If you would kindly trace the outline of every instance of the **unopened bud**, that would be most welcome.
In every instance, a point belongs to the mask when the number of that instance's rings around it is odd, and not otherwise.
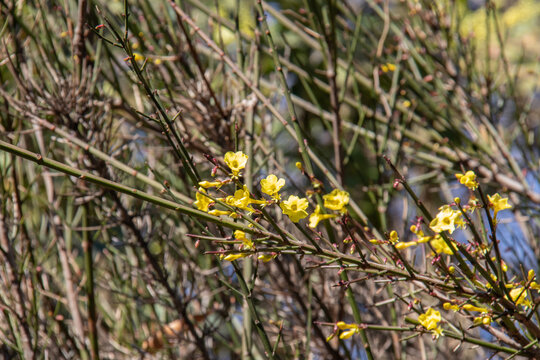
[[[530,281],[534,280],[535,276],[535,273],[533,269],[532,269],[530,270],[529,270],[527,278],[529,282]]]

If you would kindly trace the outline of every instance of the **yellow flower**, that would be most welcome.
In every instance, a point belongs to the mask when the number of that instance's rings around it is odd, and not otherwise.
[[[263,200],[257,200],[250,197],[249,190],[245,184],[242,189],[235,190],[234,196],[232,195],[227,196],[225,199],[221,198],[219,200],[225,201],[228,205],[252,212],[255,210],[248,205],[255,203],[256,204],[263,204],[267,203]]]
[[[540,284],[536,283],[538,282],[532,281],[536,278],[535,271],[532,269],[528,271],[527,280],[529,283],[530,281],[530,288],[534,290],[540,290]]]
[[[418,236],[416,237],[418,237],[416,241],[418,244],[422,243],[426,243],[434,238],[431,236],[425,236],[422,230],[415,225],[411,225],[410,229],[411,231],[412,232]]]
[[[272,260],[276,257],[277,257],[277,253],[274,253],[270,254],[262,254],[258,256],[258,259],[261,260],[266,263]]]
[[[342,332],[339,337],[341,339],[347,339],[353,336],[356,332],[356,330],[355,329],[351,329]]]
[[[217,187],[217,188],[221,187],[222,183],[223,182],[217,181],[212,182],[206,181],[201,181],[200,183],[199,181],[199,186],[204,188],[207,189],[213,187]]]
[[[530,286],[529,284],[530,289],[536,290],[540,291],[540,283],[539,285],[536,281],[532,281],[535,279],[536,275],[534,270],[532,269],[528,271],[527,277],[527,281],[530,282]]]
[[[225,211],[214,209],[215,210],[208,211],[208,214],[216,216],[227,215],[231,215],[231,211]]]
[[[318,204],[314,212],[310,215],[309,220],[309,227],[313,228],[317,228],[316,227],[320,221],[336,217],[338,215],[330,214],[321,214],[320,211],[321,210],[319,205]]]
[[[233,152],[227,152],[224,157],[224,160],[228,167],[231,169],[233,176],[237,177],[239,174],[240,170],[244,169],[246,165],[248,157],[247,155],[240,151],[239,151],[235,153]]]
[[[232,261],[231,262],[240,258],[241,258],[245,257],[249,255],[248,253],[238,253],[236,254],[229,254],[224,256],[223,259],[223,260],[230,261]]]
[[[459,306],[452,304],[448,302],[447,302],[443,304],[443,308],[448,311],[449,310],[454,310],[452,311],[457,312],[459,310]]]
[[[209,197],[205,196],[206,192],[204,188],[200,187],[199,190],[200,191],[196,193],[196,200],[194,204],[197,208],[199,210],[206,212],[208,212],[209,205],[213,202],[212,201]]]
[[[513,301],[518,305],[522,305],[526,307],[530,307],[531,306],[531,302],[527,299],[527,291],[525,291],[523,287],[519,287],[511,290],[510,291],[510,296],[512,300]]]
[[[401,250],[414,246],[418,245],[419,244],[415,241],[411,241],[409,242],[399,242],[395,244],[396,249]]]
[[[254,210],[249,206],[253,199],[250,198],[250,194],[245,184],[242,189],[236,190],[234,196],[230,195],[225,198],[225,202],[229,205],[251,212]]]
[[[492,320],[492,318],[491,316],[486,314],[478,317],[475,317],[473,323],[474,325],[478,325],[482,324],[487,326],[491,324]]]
[[[396,243],[400,240],[399,239],[397,232],[394,230],[392,231],[391,231],[389,235],[389,239],[391,243]]]
[[[240,249],[244,250],[248,250],[253,249],[253,244],[251,240],[247,238],[245,232],[244,232],[240,230],[236,230],[234,233],[234,237],[238,240],[242,241],[242,245],[240,245]],[[251,255],[252,254],[248,252],[244,252],[242,253],[234,253],[225,255],[221,255],[220,258],[222,260],[231,261],[238,260],[236,259],[247,257]]]
[[[238,240],[244,241],[245,238],[246,240],[245,232],[244,232],[240,230],[235,230],[234,233],[234,237]]]
[[[534,280],[536,275],[535,276],[535,271],[532,269],[531,268],[528,272],[527,279],[527,281],[531,281]]]
[[[387,63],[382,65],[381,64],[381,68],[384,73],[391,72],[395,71],[396,67],[396,65],[391,63]]]
[[[508,270],[508,267],[506,263],[504,262],[505,261],[501,259],[501,269],[505,272],[509,271]]]
[[[475,311],[483,313],[487,313],[488,311],[488,309],[481,307],[477,307],[471,304],[465,304],[461,307],[465,310],[470,311]]]
[[[439,233],[443,231],[448,231],[451,235],[455,230],[456,226],[460,227],[464,227],[464,224],[461,212],[453,210],[448,204],[443,206],[438,209],[440,210],[436,217],[431,221],[429,225],[431,229],[435,232]]]
[[[396,249],[401,250],[424,243],[429,241],[434,238],[430,236],[424,236],[424,232],[415,225],[410,226],[410,231],[417,235],[418,238],[415,240],[407,242],[395,242]],[[399,240],[397,232],[392,231],[389,236],[392,243]]]
[[[300,220],[308,216],[308,214],[305,210],[307,209],[308,205],[308,200],[305,198],[300,198],[294,195],[290,195],[288,200],[281,202],[280,206],[284,214],[288,216],[290,220],[296,223]]]
[[[139,53],[135,52],[134,51],[133,56],[134,60],[136,61],[140,61],[145,59],[145,57]]]
[[[341,339],[347,339],[351,337],[355,334],[359,332],[359,326],[356,324],[348,324],[342,321],[341,321],[336,324],[336,326],[341,330],[346,330],[342,332],[341,333],[339,337]]]
[[[436,328],[441,320],[441,316],[439,311],[434,310],[433,308],[429,308],[426,313],[422,314],[418,317],[418,320],[422,326],[428,330],[432,330]]]
[[[432,239],[430,243],[433,248],[437,254],[444,253],[449,255],[453,255],[457,250],[457,249],[454,244],[452,244],[452,248],[449,247],[445,241],[441,236],[435,236],[433,240]]]
[[[540,284],[539,284],[534,281],[532,283],[531,281],[530,288],[534,290],[540,291]]]
[[[462,173],[455,174],[456,177],[459,182],[467,187],[472,190],[476,190],[478,186],[478,182],[476,180],[476,175],[473,171],[469,170],[464,174],[460,174]]]
[[[443,335],[443,329],[439,326],[432,330],[432,334],[433,338],[437,339],[441,336]]]
[[[488,195],[487,194],[490,203],[488,207],[493,207],[494,211],[494,219],[496,219],[497,215],[498,212],[503,210],[512,208],[512,207],[508,202],[508,198],[501,198],[501,196],[497,193],[492,196]]]
[[[442,334],[442,328],[437,325],[441,320],[440,312],[433,309],[429,308],[427,312],[418,316],[418,320],[423,327],[428,330],[432,331],[434,337],[437,338]]]
[[[334,189],[332,192],[323,196],[324,202],[324,206],[329,209],[344,212],[346,211],[345,207],[349,202],[349,193],[345,191],[337,189]]]
[[[281,188],[285,185],[285,179],[278,179],[276,175],[271,174],[266,177],[268,178],[260,180],[261,190],[262,192],[272,197],[277,201],[280,200],[280,196],[278,192],[279,192]]]
[[[240,230],[236,230],[234,233],[234,235],[236,239],[242,241],[242,249],[246,250],[248,249],[252,249],[253,247],[253,242],[249,239],[246,237],[245,232],[244,232]]]

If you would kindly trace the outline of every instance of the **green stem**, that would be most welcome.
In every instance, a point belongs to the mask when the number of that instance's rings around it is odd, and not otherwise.
[[[85,206],[83,206],[82,223],[83,231],[82,231],[84,258],[85,270],[87,277],[86,286],[88,301],[88,321],[90,344],[91,356],[92,360],[98,360],[99,358],[98,332],[97,331],[97,319],[95,299],[94,288],[93,250],[93,238],[88,233],[86,229],[88,225],[87,211]]]
[[[264,347],[265,351],[265,355],[270,359],[279,359],[279,357],[274,355],[273,348],[266,332],[258,314],[257,309],[253,301],[252,293],[247,284],[239,269],[237,264],[233,262],[233,265],[236,271],[243,296],[247,304],[256,329],[260,337]]]
[[[359,308],[351,288],[351,287],[347,285],[346,292],[347,299],[352,310],[355,321],[359,324],[362,323],[362,319]],[[367,334],[364,328],[360,328],[360,334],[364,347],[364,349],[369,360],[374,360],[374,357],[372,353],[371,348]],[[348,282],[349,280],[347,273],[348,272],[342,271],[340,276],[343,281]]]
[[[78,146],[103,161],[120,170],[151,186],[158,191],[162,191],[164,188],[163,184],[149,177],[118,160],[101,151],[93,146],[62,129],[44,119],[43,119],[29,115],[32,119],[34,121],[40,125],[45,127],[75,145]],[[185,203],[191,202],[191,199],[185,195],[172,189],[166,189],[176,198]]]
[[[311,179],[313,179],[313,168],[306,146],[302,132],[298,123],[298,120],[294,105],[292,101],[283,69],[277,50],[273,41],[270,29],[266,20],[266,16],[262,4],[261,0],[257,0],[257,8],[260,20],[263,27],[263,31],[266,35],[266,38],[270,47],[275,67],[279,77],[289,113],[289,118],[286,120],[289,126],[292,126],[296,135],[296,140],[299,146],[299,150],[306,170]]]
[[[240,224],[217,217],[195,209],[157,196],[151,195],[139,190],[112,181],[75,168],[43,156],[41,154],[37,154],[0,140],[0,150],[8,152],[47,167],[78,178],[134,197],[178,212],[185,215],[194,216],[219,225],[227,227],[234,230],[240,230],[252,234],[259,234],[263,236],[269,236],[276,240],[280,239],[278,236]]]

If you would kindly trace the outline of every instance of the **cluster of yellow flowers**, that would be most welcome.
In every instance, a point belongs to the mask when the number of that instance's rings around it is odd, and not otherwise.
[[[241,241],[241,246],[240,244],[239,250],[250,250],[254,248],[253,243],[250,239],[247,238],[245,232],[244,232],[240,230],[236,230],[234,233],[235,238],[240,241]],[[247,252],[244,252],[240,253],[233,253],[226,255],[222,254],[220,257],[222,260],[233,261],[239,258],[246,257],[250,255],[251,254]]]
[[[260,199],[260,200],[252,198],[246,186],[241,189],[236,190],[234,194],[223,198],[216,199],[232,207],[247,211],[252,214],[255,210],[250,205],[255,204],[265,206],[277,203],[285,215],[287,215],[291,221],[295,223],[309,215],[307,211],[309,204],[308,199],[299,197],[295,195],[290,195],[287,199],[282,201],[280,191],[285,184],[285,180],[272,174],[269,175],[260,181],[261,192],[269,196],[271,200]],[[224,161],[231,171],[229,178],[221,181],[201,181],[194,205],[200,210],[216,216],[225,215],[235,218],[239,215],[234,211],[218,210],[209,208],[216,203],[208,196],[206,189],[214,187],[218,189],[227,184],[239,180],[241,172],[247,164],[248,156],[239,150],[238,152],[227,152],[224,157]],[[346,207],[349,202],[349,195],[346,191],[335,189],[332,192],[323,196],[324,204],[324,208],[342,213],[346,213]],[[314,228],[323,220],[333,218],[339,216],[336,214],[329,214],[322,211],[321,207],[318,204],[316,208],[309,218],[309,226]]]
[[[199,187],[194,204],[198,209],[214,216],[229,216],[233,218],[240,218],[239,209],[251,214],[257,211],[252,205],[258,205],[262,208],[277,203],[282,211],[292,222],[296,223],[309,216],[309,226],[314,229],[321,221],[337,217],[340,214],[346,214],[350,196],[346,191],[335,189],[331,192],[322,196],[323,206],[317,205],[312,213],[308,215],[309,202],[307,198],[294,195],[290,195],[286,200],[282,200],[280,192],[285,185],[285,179],[279,178],[272,173],[260,181],[260,189],[263,194],[268,195],[271,199],[254,199],[246,186],[240,182],[241,172],[246,167],[248,156],[239,150],[238,152],[227,152],[224,157],[224,162],[231,171],[227,179],[221,180],[199,182]],[[233,195],[213,199],[206,189],[214,188],[219,189],[230,182],[243,187],[235,191]],[[230,254],[223,257],[224,260],[233,260],[250,255],[249,251],[236,254]],[[243,241],[242,250],[253,249],[253,243],[244,241],[245,237],[239,236],[235,233],[236,239]],[[229,209],[223,210],[213,208],[216,202],[228,205]],[[327,213],[329,209],[338,213]]]
[[[435,218],[430,222],[429,226],[435,233],[440,233],[447,230],[450,235],[454,232],[456,228],[464,228],[465,225],[461,211],[452,209],[452,207],[448,205],[444,205],[439,208],[439,211]]]
[[[430,307],[425,313],[419,315],[418,320],[422,327],[429,331],[431,331],[435,339],[442,335],[443,335],[443,330],[439,323],[442,319],[440,312]],[[350,324],[340,321],[335,324],[335,329],[334,333],[329,336],[326,340],[329,341],[335,336],[338,330],[342,330],[339,336],[339,339],[348,339],[354,335],[359,333],[361,327],[357,324],[354,323]]]
[[[509,209],[512,207],[508,202],[508,198],[502,198],[497,192],[493,195],[487,195],[489,202],[489,207],[493,209],[494,212],[493,217],[496,222],[497,213],[502,210]],[[455,175],[459,182],[467,187],[473,191],[477,189],[479,185],[476,179],[476,174],[472,171],[468,170],[464,175],[459,173]],[[471,211],[474,211],[474,206],[470,207]],[[459,198],[456,198],[456,203],[459,203]]]
[[[458,249],[455,242],[452,238],[443,238],[444,232],[451,234],[457,229],[465,227],[470,214],[483,205],[472,195],[467,204],[462,205],[460,198],[455,198],[453,204],[440,206],[438,214],[430,221],[428,226],[434,235],[426,236],[420,226],[421,221],[409,228],[416,236],[415,240],[401,243],[398,233],[394,230],[389,233],[386,240],[371,239],[372,244],[392,244],[396,249],[401,250],[428,242],[436,254],[443,254],[454,255]],[[534,281],[536,276],[533,270],[529,270],[527,282],[507,283],[508,294],[507,299],[525,308],[533,306],[528,297],[528,290],[531,289],[540,291],[540,285]],[[474,325],[482,325],[487,326],[491,324],[494,316],[493,311],[488,308],[454,300],[443,304],[444,309],[456,312],[462,310],[479,313],[473,320]],[[442,319],[440,312],[430,307],[425,313],[419,315],[418,320],[421,326],[432,333],[434,340],[444,334],[440,323]],[[500,211],[511,208],[507,198],[503,198],[496,192],[494,195],[487,195],[487,207],[493,211],[493,221],[497,223],[497,215]],[[347,339],[359,332],[360,328],[357,324],[348,324],[341,321],[335,324],[335,332],[330,338],[336,334],[338,329],[342,331],[338,338]],[[468,171],[464,174],[455,174],[458,181],[472,191],[476,191],[479,187],[476,175],[473,171]],[[508,270],[506,264],[501,260],[502,271]],[[455,272],[454,266],[450,266],[448,270],[451,275]],[[497,277],[491,273],[492,280],[497,281]],[[480,247],[476,251],[484,251],[484,248]],[[489,288],[489,282],[484,287]]]
[[[476,174],[472,171],[468,170],[465,174],[460,174],[462,173],[455,174],[456,177],[459,182],[467,187],[472,190],[476,190],[479,184],[476,180]]]
[[[241,242],[238,249],[242,251],[237,253],[223,254],[219,255],[221,260],[232,261],[242,258],[247,257],[253,254],[248,250],[255,250],[255,247],[252,241],[246,236],[245,232],[239,230],[235,230],[234,235],[235,239]],[[275,258],[277,255],[275,252],[270,254],[261,254],[257,257],[264,262],[267,262]]]
[[[526,283],[523,282],[519,283],[507,283],[505,287],[509,289],[509,296],[506,296],[507,299],[512,301],[517,305],[522,306],[529,309],[532,305],[532,301],[528,297],[528,290],[535,290],[540,291],[540,284],[534,281],[536,277],[534,270],[529,270]],[[451,302],[453,303],[447,302],[443,304],[443,308],[448,311],[451,310],[455,312],[461,310],[465,310],[471,312],[479,312],[480,316],[475,316],[473,320],[474,325],[490,325],[493,320],[493,313],[488,308],[482,307],[467,303],[463,304],[456,303],[456,301]],[[497,280],[496,276],[492,275],[493,280]],[[485,284],[488,289],[490,284]]]
[[[412,241],[406,242],[396,242],[395,247],[399,250],[406,249],[406,248],[429,242],[434,251],[438,254],[443,253],[451,255],[457,250],[453,242],[450,247],[439,234],[432,236],[425,236],[423,231],[415,225],[411,225],[410,229],[417,237],[417,239]]]
[[[540,285],[535,280],[536,276],[535,271],[531,269],[528,273],[526,283],[512,283],[506,284],[506,287],[510,289],[509,294],[509,300],[513,301],[516,305],[520,305],[526,308],[530,308],[533,304],[531,300],[529,300],[528,295],[528,289],[533,290],[540,291]]]
[[[528,273],[528,278],[527,283],[521,282],[513,282],[504,284],[508,290],[509,288],[509,296],[506,296],[507,299],[513,301],[516,305],[520,305],[526,308],[530,308],[532,304],[528,297],[528,290],[535,290],[540,291],[540,285],[534,281],[536,276],[534,270],[531,269]],[[492,274],[491,276],[494,281],[497,281],[497,277]],[[486,288],[490,288],[490,283],[485,284]]]
[[[482,315],[475,317],[473,321],[474,325],[478,325],[482,324],[485,325],[490,325],[492,321],[492,315],[488,309],[483,307],[479,307],[468,303],[459,305],[447,302],[443,304],[443,308],[448,311],[449,310],[456,312],[462,309],[467,311],[474,312],[480,312]]]
[[[345,340],[350,338],[354,335],[360,333],[361,326],[357,324],[353,323],[349,324],[342,321],[338,321],[334,326],[334,332],[327,337],[326,340],[327,342],[331,340],[339,333],[339,339]]]
[[[387,63],[382,65],[381,64],[381,69],[383,73],[391,72],[395,71],[396,67],[396,65],[392,63]]]
[[[466,224],[464,219],[463,212],[473,213],[480,206],[474,197],[470,199],[468,204],[457,209],[452,208],[452,206],[458,206],[462,201],[458,198],[454,198],[454,204],[441,206],[438,213],[429,224],[429,228],[436,234],[432,236],[425,236],[423,231],[417,225],[413,225],[409,228],[418,238],[408,242],[400,242],[397,234],[394,230],[390,234],[389,239],[399,251],[410,247],[429,242],[437,254],[443,253],[451,255],[457,250],[453,243],[449,245],[439,234],[446,231],[451,235],[457,228],[465,228]],[[512,207],[508,202],[508,198],[503,198],[497,193],[493,195],[487,195],[489,202],[488,206],[493,210],[493,219],[496,223],[498,212]],[[471,190],[476,190],[479,185],[476,179],[476,174],[472,171],[468,171],[464,174],[454,174],[459,182]],[[381,243],[381,241],[373,239],[371,243]]]

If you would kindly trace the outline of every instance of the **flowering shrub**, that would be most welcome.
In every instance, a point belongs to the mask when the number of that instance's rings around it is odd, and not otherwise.
[[[333,258],[349,268],[359,266],[363,269],[377,270],[384,266],[385,271],[413,280],[419,277],[426,286],[448,290],[453,290],[444,295],[431,291],[430,295],[437,301],[446,300],[439,305],[441,309],[462,314],[480,313],[472,317],[472,326],[490,327],[499,326],[512,330],[517,319],[526,318],[526,311],[533,306],[527,290],[539,290],[540,286],[534,282],[535,274],[533,270],[529,271],[525,282],[506,280],[508,268],[500,256],[494,233],[491,241],[480,237],[479,233],[486,233],[486,229],[479,229],[472,217],[484,208],[489,222],[496,228],[498,212],[512,207],[506,198],[502,198],[498,193],[484,197],[474,172],[469,170],[465,175],[456,174],[458,181],[471,191],[478,191],[481,198],[487,202],[480,204],[472,192],[468,204],[463,206],[461,199],[456,197],[453,203],[440,206],[437,214],[428,222],[419,217],[416,224],[410,227],[410,231],[417,236],[415,240],[403,242],[395,229],[389,233],[387,240],[371,239],[370,243],[380,248],[370,248],[374,260],[368,261],[362,248],[351,247],[350,253],[361,255],[355,260],[338,254],[328,255],[319,246],[309,247],[290,237],[282,239],[289,245],[294,244],[315,255]],[[234,158],[242,161],[231,160],[233,155],[230,151],[225,157],[225,162],[233,172],[229,178],[212,182],[202,181],[198,184],[208,188],[215,187],[223,191],[222,185],[228,184],[237,188],[234,194],[213,200],[202,187],[197,192],[194,204],[198,209],[216,216],[228,216],[234,218],[248,218],[257,214],[269,216],[266,210],[275,205],[295,224],[309,216],[309,228],[316,228],[320,221],[341,217],[340,221],[344,225],[352,220],[347,213],[350,196],[346,191],[335,189],[319,198],[324,205],[317,204],[312,212],[308,215],[309,199],[290,194],[287,200],[281,200],[280,192],[285,185],[285,180],[271,174],[260,181],[260,190],[270,199],[257,199],[252,197],[242,179],[240,171],[245,168],[247,156],[241,152],[234,153]],[[247,238],[243,231],[235,230],[234,237],[240,245],[219,255],[222,260],[233,261],[261,252],[258,258],[266,262],[274,258],[284,251],[290,251],[287,246],[281,251],[274,247],[271,254],[266,253],[273,244],[267,243],[266,236],[254,240],[257,244]],[[466,341],[488,345],[479,339],[470,339],[451,330],[445,330],[443,317],[439,311],[430,306],[426,311],[420,312],[417,321],[421,328],[399,328],[399,330],[420,331],[426,330],[432,333],[434,340],[442,336],[460,336]],[[398,252],[426,244],[432,252],[433,273],[421,273]],[[345,340],[374,326],[363,323],[348,323],[337,319],[333,333],[327,338],[328,342],[339,332],[339,339]],[[471,228],[475,238],[465,246],[449,236],[457,231]],[[393,259],[394,267],[388,267],[377,261],[379,254],[387,254]],[[227,206],[230,210],[208,210],[218,205]],[[406,182],[396,170],[397,180],[405,186]],[[395,250],[395,255],[390,255],[385,246]],[[410,306],[414,308],[421,303],[415,300]],[[433,234],[425,236],[423,226]],[[259,205],[260,210],[252,208],[251,204]],[[533,330],[537,325],[526,322]],[[349,239],[346,244],[355,237],[353,232]],[[455,265],[448,265],[446,261],[455,262]],[[262,245],[267,245],[263,251],[259,250]],[[442,255],[448,256],[447,260],[442,259]],[[441,276],[445,277],[443,281],[437,279]],[[508,318],[511,310],[513,319]],[[493,208],[493,216],[488,210]],[[332,210],[337,213],[325,213]],[[429,213],[424,213],[429,220]]]
[[[260,180],[260,189],[262,193],[268,195],[271,199],[256,199],[252,198],[247,186],[241,182],[241,170],[245,168],[248,157],[241,151],[235,153],[227,152],[224,158],[224,162],[232,171],[228,179],[213,181],[200,181],[194,205],[200,210],[216,216],[226,215],[236,219],[247,214],[241,214],[236,210],[243,210],[250,214],[256,211],[249,205],[256,204],[262,209],[277,204],[282,211],[293,223],[297,223],[308,216],[309,202],[307,198],[301,198],[295,195],[289,195],[288,200],[281,200],[280,190],[285,186],[285,179],[279,178],[273,174],[268,175],[265,179]],[[324,200],[324,208],[345,214],[347,205],[349,201],[349,195],[346,191],[335,189],[328,194],[321,196]],[[221,189],[224,184],[230,184],[239,188],[231,195],[221,198],[216,198],[214,202],[205,189],[216,188]],[[317,204],[315,209],[309,217],[309,226],[315,228],[320,221],[334,218],[339,215],[322,213],[321,206]],[[232,210],[211,209],[217,204],[232,207]]]
[[[539,232],[540,176],[537,93],[539,8],[533,0],[469,1],[323,1],[172,0],[82,1],[6,1],[0,7],[0,286],[0,355],[9,358],[78,358],[297,359],[429,359],[540,358]]]

